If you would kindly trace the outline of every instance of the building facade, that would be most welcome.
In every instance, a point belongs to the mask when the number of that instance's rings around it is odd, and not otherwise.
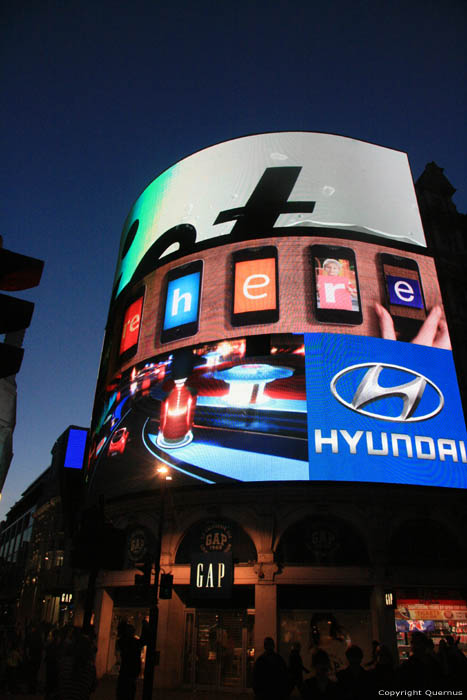
[[[430,617],[430,629],[435,640],[448,633],[462,636],[465,645],[465,540],[465,495],[456,491],[441,499],[437,490],[414,487],[336,484],[304,485],[281,484],[280,495],[276,486],[213,487],[214,493],[196,489],[172,493],[164,526],[161,568],[175,577],[172,599],[159,601],[158,647],[161,665],[156,668],[157,682],[164,686],[211,687],[222,689],[249,687],[253,659],[262,648],[265,635],[276,639],[281,653],[287,657],[293,643],[300,641],[306,666],[309,661],[315,627],[334,623],[331,638],[338,638],[335,664],[345,665],[344,652],[349,640],[361,646],[369,660],[373,638],[385,643],[403,659],[409,652],[409,628],[416,629]],[[134,583],[136,569],[130,566],[120,572],[100,572],[97,584],[95,625],[98,632],[98,669],[101,674],[117,670],[115,649],[118,624],[123,618],[132,622],[140,635],[143,631],[143,622],[149,614],[149,601],[142,598]],[[190,587],[191,566],[196,557],[221,545],[232,553],[234,565],[233,587],[229,599],[217,598],[215,587],[207,597],[199,598]],[[131,536],[135,531],[157,532],[158,496],[150,494],[108,506],[108,517]]]
[[[16,624],[23,626],[32,620],[61,625],[72,619],[72,573],[63,524],[61,501],[54,475],[50,466],[25,492],[9,512],[0,532],[0,547],[3,607],[4,613],[3,625],[7,627]]]
[[[3,614],[1,623],[5,628],[17,625],[24,629],[31,621],[46,623],[50,625],[63,625],[73,621],[73,573],[71,563],[71,541],[70,516],[72,496],[66,493],[73,489],[64,488],[63,467],[63,457],[59,448],[62,442],[59,438],[52,450],[52,463],[26,490],[10,510],[0,526],[0,574],[2,583],[0,591]]]
[[[284,657],[300,641],[305,660],[318,643],[330,651],[337,671],[349,642],[360,645],[369,660],[373,639],[386,643],[401,660],[408,655],[411,632],[425,630],[436,641],[451,633],[467,643],[465,488],[467,484],[467,440],[452,350],[462,331],[449,332],[443,318],[464,324],[449,297],[450,266],[456,264],[448,245],[464,246],[462,218],[450,207],[448,232],[438,235],[429,192],[439,186],[448,200],[453,194],[434,167],[417,182],[424,231],[405,154],[351,139],[323,134],[289,132],[245,137],[200,151],[165,171],[139,196],[124,225],[96,395],[86,480],[88,506],[105,500],[105,518],[126,534],[125,567],[117,571],[98,571],[93,619],[98,635],[98,674],[117,671],[115,646],[119,621],[127,618],[141,635],[156,592],[135,582],[135,575],[150,562],[158,573],[173,575],[172,596],[167,599],[160,588],[156,683],[168,687],[244,688],[250,686],[252,665],[267,635],[273,637]],[[77,619],[85,613],[88,579],[84,571],[75,584]]]

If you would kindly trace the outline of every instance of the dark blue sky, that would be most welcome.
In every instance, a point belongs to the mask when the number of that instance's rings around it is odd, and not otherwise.
[[[0,519],[37,475],[48,466],[53,442],[69,424],[88,425],[121,228],[133,201],[155,176],[178,159],[215,142],[250,133],[278,130],[306,130],[336,133],[407,151],[415,180],[429,161],[435,160],[459,192],[453,197],[460,212],[467,211],[465,158],[467,5],[464,0],[429,0],[355,1],[269,0],[140,2],[52,0],[7,1],[1,38],[2,149],[1,228],[5,247],[46,260],[41,286],[22,295],[36,302],[35,316],[25,339],[25,358],[17,379],[19,394],[13,460],[0,505]]]

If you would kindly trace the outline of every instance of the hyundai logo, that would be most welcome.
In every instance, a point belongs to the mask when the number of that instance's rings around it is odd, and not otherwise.
[[[341,404],[358,413],[377,419],[394,422],[413,422],[427,420],[437,415],[442,409],[444,405],[444,397],[439,388],[430,380],[418,372],[396,365],[380,363],[363,363],[350,366],[337,373],[331,381],[330,388],[333,395]],[[398,415],[388,415],[363,409],[370,404],[391,397],[402,398],[403,402],[402,409]],[[368,368],[360,382],[351,400],[346,400],[339,392],[338,383],[345,376],[357,371],[361,373],[362,368]],[[397,370],[409,376],[411,380],[396,386],[381,386],[379,379],[384,370]],[[428,386],[435,392],[437,403],[436,408],[430,412],[420,415],[415,415],[417,409]]]

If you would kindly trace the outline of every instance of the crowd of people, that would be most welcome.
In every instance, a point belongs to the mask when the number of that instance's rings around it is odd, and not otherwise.
[[[39,692],[47,700],[88,700],[97,686],[95,656],[97,651],[94,632],[92,627],[85,633],[81,628],[70,626],[57,627],[46,623],[39,624],[29,624],[23,629],[17,628],[0,631],[0,697],[26,693],[34,696]],[[136,637],[134,628],[127,621],[120,621],[116,646],[119,658],[119,673],[116,690],[116,700],[134,700],[137,680],[141,671],[141,653],[143,646],[147,643],[143,637]]]
[[[396,691],[429,691],[433,694],[453,694],[467,697],[467,659],[451,635],[440,640],[437,648],[426,634],[416,631],[411,635],[411,655],[398,666],[387,647],[374,640],[371,658],[365,664],[363,651],[355,644],[348,644],[345,653],[345,665],[337,662],[334,635],[325,636],[318,631],[314,636],[310,668],[304,666],[299,643],[293,643],[287,664],[275,650],[274,640],[268,636],[264,641],[264,651],[255,662],[253,670],[253,689],[256,700],[285,700],[297,696],[305,700],[371,700],[385,693],[396,697]],[[80,628],[30,624],[23,630],[8,630],[0,634],[0,696],[13,695],[24,692],[34,695],[39,691],[39,672],[42,667],[41,684],[45,700],[88,700],[97,684],[95,663],[96,645],[92,629],[86,633]],[[117,649],[120,659],[120,669],[116,692],[116,700],[134,700],[137,679],[141,671],[141,650],[145,643],[143,638],[136,637],[134,628],[123,620],[118,629]]]
[[[299,644],[293,644],[287,665],[280,654],[275,651],[274,640],[268,636],[264,641],[264,652],[255,663],[253,671],[253,688],[256,700],[286,700],[291,697],[300,697],[304,700],[369,700],[380,697],[387,691],[386,696],[396,697],[398,691],[419,691],[420,695],[426,691],[436,694],[453,694],[467,697],[467,660],[451,635],[442,639],[436,650],[431,638],[419,631],[413,633],[411,640],[411,655],[397,667],[391,653],[384,645],[374,641],[372,658],[363,665],[363,652],[359,646],[352,644],[345,651],[346,667],[337,669],[332,656],[325,648],[316,643],[311,656],[311,668],[307,669],[303,664]]]
[[[97,684],[95,662],[96,646],[92,629],[86,635],[81,628],[69,626],[59,628],[51,625],[31,623],[22,628],[4,630],[0,636],[0,693],[7,696],[22,693],[34,695],[43,691],[45,700],[87,700]],[[42,668],[43,678],[38,678]]]

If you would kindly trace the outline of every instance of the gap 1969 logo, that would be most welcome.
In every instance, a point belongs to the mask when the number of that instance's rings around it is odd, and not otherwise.
[[[362,363],[347,367],[336,374],[331,381],[330,388],[333,395],[341,404],[358,413],[380,420],[395,422],[413,422],[427,420],[439,414],[444,405],[444,397],[440,389],[429,379],[416,371],[392,364],[378,363]],[[363,368],[368,368],[352,396],[346,395],[342,388],[342,380],[352,374],[357,372],[361,375]],[[384,376],[393,370],[412,378],[408,381],[397,385],[384,385]],[[417,410],[426,392],[430,392],[429,408]],[[402,409],[399,404],[388,407],[388,402],[382,403],[383,399],[397,398],[402,399]],[[367,406],[379,403],[381,412],[374,410],[365,410]]]
[[[232,548],[232,531],[231,527],[224,523],[212,522],[206,525],[201,534],[200,543],[200,549],[204,552],[229,552]]]

